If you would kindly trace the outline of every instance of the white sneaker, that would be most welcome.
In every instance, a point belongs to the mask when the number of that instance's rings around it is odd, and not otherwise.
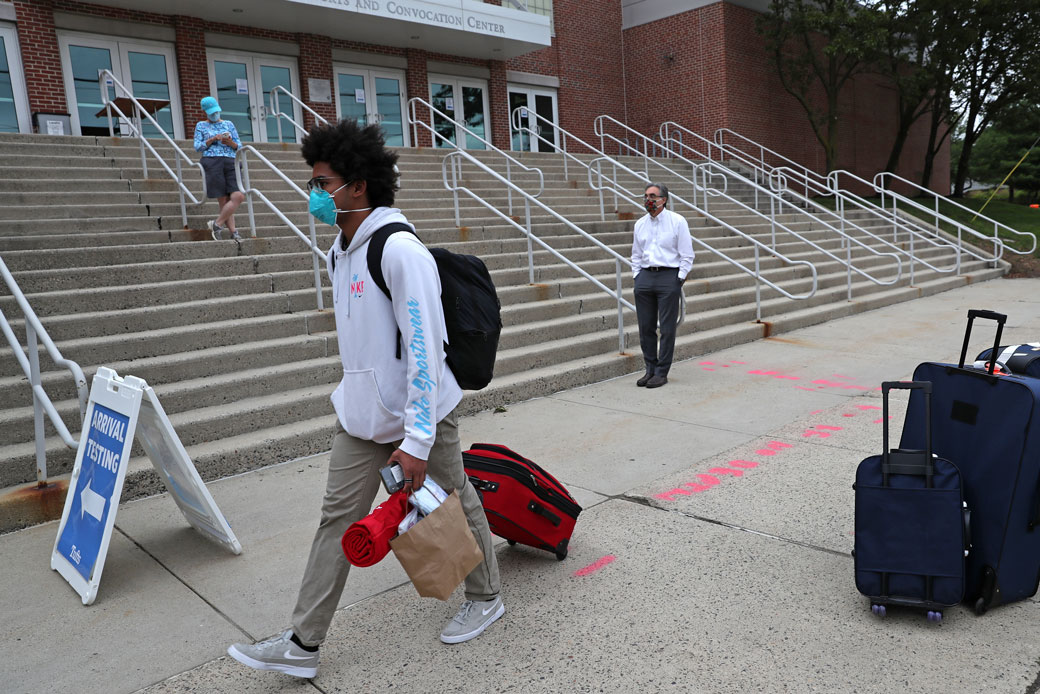
[[[214,240],[222,240],[223,236],[224,227],[217,224],[215,220],[210,220],[212,221],[207,222],[207,228],[211,231],[211,235]]]
[[[485,601],[464,601],[459,611],[444,629],[440,636],[440,640],[445,643],[452,644],[468,641],[478,636],[495,621],[504,614],[504,604],[500,596],[496,596],[493,600]]]
[[[306,651],[291,641],[292,631],[288,630],[278,637],[253,644],[235,643],[227,649],[228,654],[236,660],[254,669],[276,671],[301,678],[312,678],[316,676],[319,658],[319,651]]]

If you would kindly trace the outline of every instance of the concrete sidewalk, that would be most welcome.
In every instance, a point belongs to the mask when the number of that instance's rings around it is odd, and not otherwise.
[[[418,598],[394,558],[352,573],[313,682],[249,669],[223,655],[232,641],[263,639],[286,628],[319,512],[327,455],[306,459],[211,483],[209,489],[243,544],[242,556],[230,556],[188,528],[172,500],[162,495],[121,507],[96,603],[88,608],[49,565],[55,522],[0,536],[0,612],[4,617],[0,681],[4,692],[366,692],[388,690],[423,692],[775,692],[1035,692],[1040,684],[1039,605],[1032,599],[977,616],[964,607],[951,608],[940,626],[909,610],[893,610],[886,621],[874,617],[852,581],[853,475],[859,460],[881,450],[880,381],[908,378],[919,361],[957,361],[968,308],[989,308],[1009,314],[1004,344],[1040,339],[1040,280],[995,280],[781,335],[677,364],[666,388],[636,389],[633,375],[465,418],[460,424],[463,442],[503,442],[543,465],[566,483],[584,507],[566,561],[529,548],[498,546],[507,614],[471,643],[445,647],[436,637],[462,601],[461,590],[447,603]],[[989,346],[991,325],[979,321],[969,355]],[[896,438],[905,397],[893,395]]]

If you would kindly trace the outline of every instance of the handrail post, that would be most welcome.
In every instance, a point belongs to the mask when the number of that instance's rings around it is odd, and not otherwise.
[[[47,479],[46,451],[43,414],[43,405],[38,394],[37,390],[41,385],[41,377],[39,363],[39,347],[36,332],[28,318],[25,323],[26,337],[30,367],[30,386],[33,392],[34,428],[36,461],[37,465],[37,480],[38,486],[45,486]]]
[[[623,314],[622,295],[622,273],[621,260],[615,257],[616,271],[616,288],[617,310],[618,336],[619,354],[624,353],[625,348]]]
[[[565,180],[568,180],[568,154],[566,144],[566,132],[562,133],[558,133],[562,147],[562,151],[564,155],[563,159],[564,163],[564,168]],[[556,127],[554,124],[554,128]]]
[[[323,292],[322,290],[320,268],[318,257],[313,251],[311,255],[313,263],[313,267],[316,295],[316,301],[318,310],[324,310]],[[309,230],[312,246],[314,248],[318,248],[317,243],[315,223],[313,215],[308,214]]]
[[[756,322],[761,322],[762,315],[761,312],[761,291],[762,281],[760,265],[760,246],[756,244],[754,247],[754,258],[755,276],[756,280],[755,285],[756,317]]]
[[[180,185],[178,186],[179,200],[183,227],[187,228],[188,224],[187,219],[186,206],[184,194],[184,187],[185,187],[182,170],[180,157],[175,157],[177,172],[177,180]]]
[[[241,168],[242,180],[243,184],[246,189],[246,198],[248,214],[250,222],[251,235],[256,238],[256,227],[253,200],[252,187],[250,181],[248,163],[248,153],[244,151],[242,155]]]
[[[282,126],[281,120],[282,122],[277,86],[271,92],[271,97],[273,104],[272,111],[273,109],[276,121],[277,129],[278,142],[283,143]]]
[[[454,202],[455,222],[457,227],[461,228],[461,221],[459,195],[458,193],[459,179],[461,176],[461,161],[456,157],[450,157],[449,163],[452,175],[452,189]]]
[[[136,101],[134,103],[134,120],[136,121],[137,133],[139,141],[142,165],[143,172],[143,176],[146,180],[148,177],[148,170],[147,166],[143,131],[142,126],[142,121],[139,108]]]
[[[530,201],[525,195],[525,225],[527,232],[527,247],[529,271],[529,283],[533,285],[535,282],[533,264],[534,266],[533,249],[533,243],[532,239],[533,231],[531,220]]]
[[[915,286],[915,266],[914,243],[915,234],[908,232],[909,242],[910,277],[910,287]]]
[[[507,194],[509,214],[513,215],[513,208],[512,187],[507,185]],[[506,179],[512,184],[511,169],[511,163],[508,158],[506,161]]]

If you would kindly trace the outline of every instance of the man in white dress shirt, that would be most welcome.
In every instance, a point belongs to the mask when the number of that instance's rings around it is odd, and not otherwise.
[[[636,221],[631,258],[635,282],[635,299],[641,346],[646,368],[645,374],[635,382],[640,387],[655,388],[665,385],[673,357],[676,328],[683,285],[693,265],[694,255],[688,224],[685,218],[667,209],[668,189],[664,184],[652,184],[646,186],[644,193],[644,205],[648,213]],[[660,341],[658,341],[658,323],[660,327]]]

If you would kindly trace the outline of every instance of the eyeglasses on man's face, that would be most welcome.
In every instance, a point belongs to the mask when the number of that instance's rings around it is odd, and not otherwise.
[[[318,189],[325,190],[325,187],[329,182],[337,180],[345,180],[341,177],[335,176],[315,176],[307,182],[308,193]]]
[[[664,198],[664,196],[660,196],[655,194],[645,194],[643,198],[645,202],[646,201],[653,202]]]

